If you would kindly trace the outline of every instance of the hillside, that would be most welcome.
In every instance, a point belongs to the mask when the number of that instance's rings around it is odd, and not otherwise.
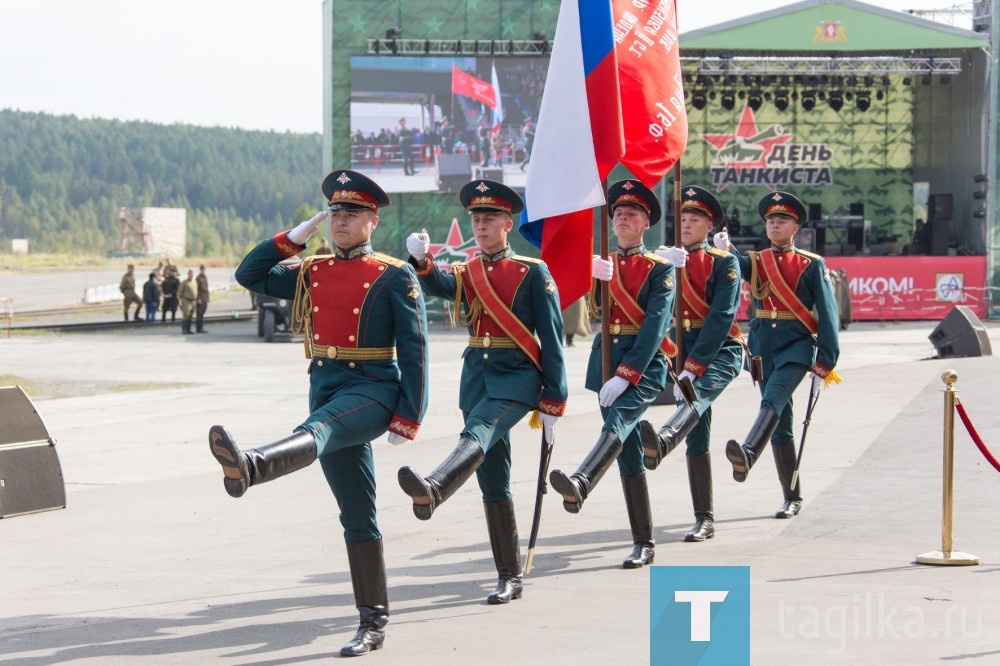
[[[10,252],[12,238],[27,238],[32,252],[105,253],[119,248],[118,207],[179,207],[187,209],[188,254],[199,256],[236,257],[265,235],[290,225],[302,205],[314,210],[322,203],[318,185],[321,179],[321,135],[267,132],[81,118],[0,109],[0,253]]]

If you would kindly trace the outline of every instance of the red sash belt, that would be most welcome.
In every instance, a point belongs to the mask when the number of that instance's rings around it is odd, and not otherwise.
[[[635,326],[640,327],[645,319],[645,312],[632,296],[627,291],[621,279],[621,272],[616,270],[614,279],[609,284],[609,289],[613,300],[618,303],[625,315]],[[678,350],[673,341],[668,337],[664,337],[658,349],[668,358],[674,358]]]
[[[468,262],[470,280],[476,294],[486,311],[502,329],[530,359],[537,369],[541,370],[540,346],[532,334],[521,321],[500,298],[495,291],[487,278],[485,263],[479,255]]]
[[[780,300],[787,310],[815,336],[818,332],[818,322],[811,312],[796,295],[793,288],[786,283],[781,273],[773,252],[768,250],[757,253],[762,268],[771,286],[771,293]]]

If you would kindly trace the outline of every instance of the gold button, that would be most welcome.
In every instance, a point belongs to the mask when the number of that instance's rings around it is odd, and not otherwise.
[[[524,267],[523,267],[519,270],[523,273],[526,272],[526,268]]]
[[[330,346],[327,350],[327,354],[328,358],[335,359],[338,355],[338,350],[336,346]]]
[[[772,323],[771,326],[772,328],[776,328],[777,327],[776,323]]]
[[[318,366],[322,367],[324,363],[322,360],[318,360],[317,363]]]
[[[612,325],[611,330],[613,334],[617,335],[621,333],[621,325],[616,323],[616,324]]]
[[[367,283],[367,282],[363,284],[363,288],[368,289],[370,287],[370,283]]]
[[[691,313],[687,310],[684,310],[683,313],[686,316],[690,314]]]
[[[311,265],[311,270],[316,271],[318,270],[318,266],[314,265],[312,267]]]
[[[482,343],[484,348],[489,348],[492,346],[492,342],[491,338],[488,333],[483,339]]]
[[[313,282],[312,285],[313,288],[315,288],[319,286],[318,282]]]
[[[314,306],[313,310],[314,312],[318,312],[319,311],[319,307],[318,306]]]
[[[621,265],[625,265],[626,262],[623,260],[621,260],[620,263]]]
[[[682,324],[685,329],[686,330],[690,330],[691,326],[691,320],[686,318],[682,320]]]
[[[355,368],[356,366],[354,362],[350,362],[349,365],[350,368]]]
[[[318,335],[320,334],[314,334],[314,340],[316,340],[318,341],[320,336]]]
[[[352,342],[356,340],[356,337],[354,335],[350,335],[352,336],[349,336],[349,341],[353,341]]]
[[[360,309],[358,308],[354,308],[353,311],[354,314],[358,314],[360,313]]]
[[[778,318],[778,313],[776,309],[772,309],[770,316],[771,319],[774,320]]]
[[[617,344],[619,342],[618,338],[614,338],[613,341],[614,344]]]
[[[484,353],[482,358],[484,359],[488,359],[489,358],[489,354],[488,353]]]
[[[332,259],[328,261],[328,265],[330,265],[330,266],[334,265],[334,259],[333,261]]]
[[[362,261],[367,262],[369,259],[370,258],[366,256],[362,258]]]
[[[493,266],[489,266],[487,270],[489,271],[493,271]]]
[[[378,269],[380,271],[384,271],[386,267],[382,265],[380,265]]]

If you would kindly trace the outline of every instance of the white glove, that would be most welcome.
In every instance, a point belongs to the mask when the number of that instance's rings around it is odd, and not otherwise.
[[[599,393],[599,403],[601,407],[610,407],[618,398],[631,384],[622,377],[614,376],[604,384]]]
[[[655,251],[655,254],[672,262],[676,267],[681,268],[685,266],[688,253],[686,249],[679,247],[665,247],[661,246]]]
[[[690,370],[684,370],[677,376],[677,380],[674,384],[673,391],[675,402],[679,404],[686,401],[681,390],[680,385],[681,381],[688,378],[692,383],[697,378]]]
[[[407,443],[413,441],[398,433],[389,431],[388,436],[388,442],[393,445],[397,445]]]
[[[592,276],[595,278],[606,282],[611,280],[613,276],[613,262],[608,259],[603,259],[599,256],[595,256],[592,261]]]
[[[418,233],[414,232],[409,235],[406,240],[406,244],[407,250],[414,259],[419,262],[423,261],[429,251],[429,247],[430,243],[428,234],[425,232]]]
[[[731,247],[731,244],[729,235],[725,230],[714,235],[713,239],[713,243],[716,248],[725,251],[729,251]]]
[[[543,426],[546,441],[551,444],[554,443],[554,428],[559,418],[558,416],[548,414],[539,412],[539,418]]]
[[[308,220],[299,223],[295,228],[288,232],[287,237],[290,241],[298,245],[305,245],[310,238],[317,232],[320,224],[329,212],[329,209],[324,209]]]

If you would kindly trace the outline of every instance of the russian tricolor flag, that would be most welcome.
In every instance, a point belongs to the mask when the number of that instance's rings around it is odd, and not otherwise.
[[[588,292],[591,280],[590,260],[593,253],[593,209],[605,203],[602,181],[623,156],[625,150],[611,4],[611,0],[562,0],[525,189],[525,209],[518,229],[528,241],[538,247],[557,284],[563,308]]]

